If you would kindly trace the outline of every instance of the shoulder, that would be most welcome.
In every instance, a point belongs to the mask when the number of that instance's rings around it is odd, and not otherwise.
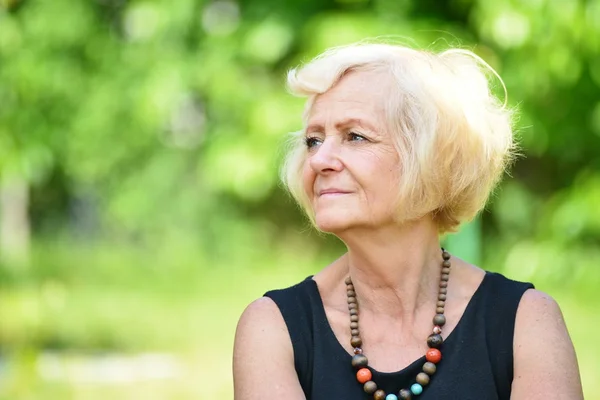
[[[547,322],[561,323],[564,325],[562,313],[558,304],[551,296],[539,290],[531,289],[524,293],[519,304],[517,315],[517,320],[521,319],[523,324],[529,324],[530,319],[533,318],[537,321],[541,320]]]
[[[265,398],[272,394],[285,398],[300,399],[304,398],[294,367],[294,358],[292,344],[283,318],[276,304],[271,298],[262,297],[249,304],[243,312],[239,320],[235,336],[233,361],[234,390],[236,399],[251,400]],[[263,385],[265,376],[277,381],[278,385],[273,386]]]
[[[308,278],[292,286],[281,289],[277,289],[266,292],[264,296],[253,301],[245,308],[239,320],[237,325],[234,351],[249,348],[256,348],[264,345],[270,351],[279,349],[283,354],[292,354],[292,347],[287,323],[293,322],[293,316],[298,315],[307,285],[310,284]]]
[[[248,331],[252,331],[252,327],[261,325],[261,323],[266,323],[270,326],[274,326],[281,325],[285,328],[285,324],[280,311],[275,302],[270,297],[262,297],[255,300],[248,305],[243,312],[239,320],[237,330],[243,332]]]
[[[583,398],[579,373],[575,351],[571,340],[559,305],[550,295],[538,290],[530,289],[523,294],[517,310],[513,348],[514,354],[514,377],[512,399],[533,399],[552,398],[579,399]],[[561,385],[555,384],[561,381]]]

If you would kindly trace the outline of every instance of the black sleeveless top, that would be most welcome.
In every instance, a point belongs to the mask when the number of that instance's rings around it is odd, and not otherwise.
[[[442,345],[443,358],[438,365],[437,371],[418,398],[424,400],[460,399],[465,400],[509,400],[513,375],[513,340],[516,312],[523,293],[534,285],[508,279],[498,273],[486,272],[485,277],[469,302],[461,319]],[[355,371],[351,364],[351,356],[338,341],[328,322],[316,282],[309,277],[300,283],[285,289],[269,291],[265,295],[276,303],[286,323],[293,347],[296,371],[307,400],[364,400],[373,398],[364,392],[355,377]],[[384,373],[371,369],[374,382],[387,393],[397,393],[402,388],[410,388],[425,361],[424,356],[398,372]]]

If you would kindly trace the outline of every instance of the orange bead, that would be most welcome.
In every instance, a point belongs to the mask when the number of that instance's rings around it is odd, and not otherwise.
[[[372,376],[372,375],[371,371],[367,368],[361,368],[361,369],[357,371],[357,380],[362,384],[366,383],[366,382],[371,380]]]
[[[437,364],[440,361],[442,357],[441,353],[438,349],[432,348],[427,351],[426,356],[427,361]]]

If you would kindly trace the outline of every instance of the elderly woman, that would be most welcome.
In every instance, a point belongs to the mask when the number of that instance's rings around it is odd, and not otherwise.
[[[269,292],[249,305],[239,320],[234,349],[234,383],[236,399],[336,400],[393,399],[583,399],[575,353],[558,305],[551,297],[525,284],[476,267],[440,248],[439,237],[475,216],[484,206],[489,195],[510,160],[513,148],[511,114],[490,92],[482,60],[466,50],[450,50],[436,54],[388,44],[361,44],[333,49],[290,73],[287,81],[293,93],[306,96],[305,126],[287,157],[283,176],[288,188],[319,230],[336,235],[347,247],[346,253],[316,274],[291,287]]]

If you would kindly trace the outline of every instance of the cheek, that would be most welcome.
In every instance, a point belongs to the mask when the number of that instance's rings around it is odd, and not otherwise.
[[[305,161],[302,168],[302,182],[304,190],[308,197],[311,198],[313,195],[314,186],[315,174],[313,170],[307,161]]]

